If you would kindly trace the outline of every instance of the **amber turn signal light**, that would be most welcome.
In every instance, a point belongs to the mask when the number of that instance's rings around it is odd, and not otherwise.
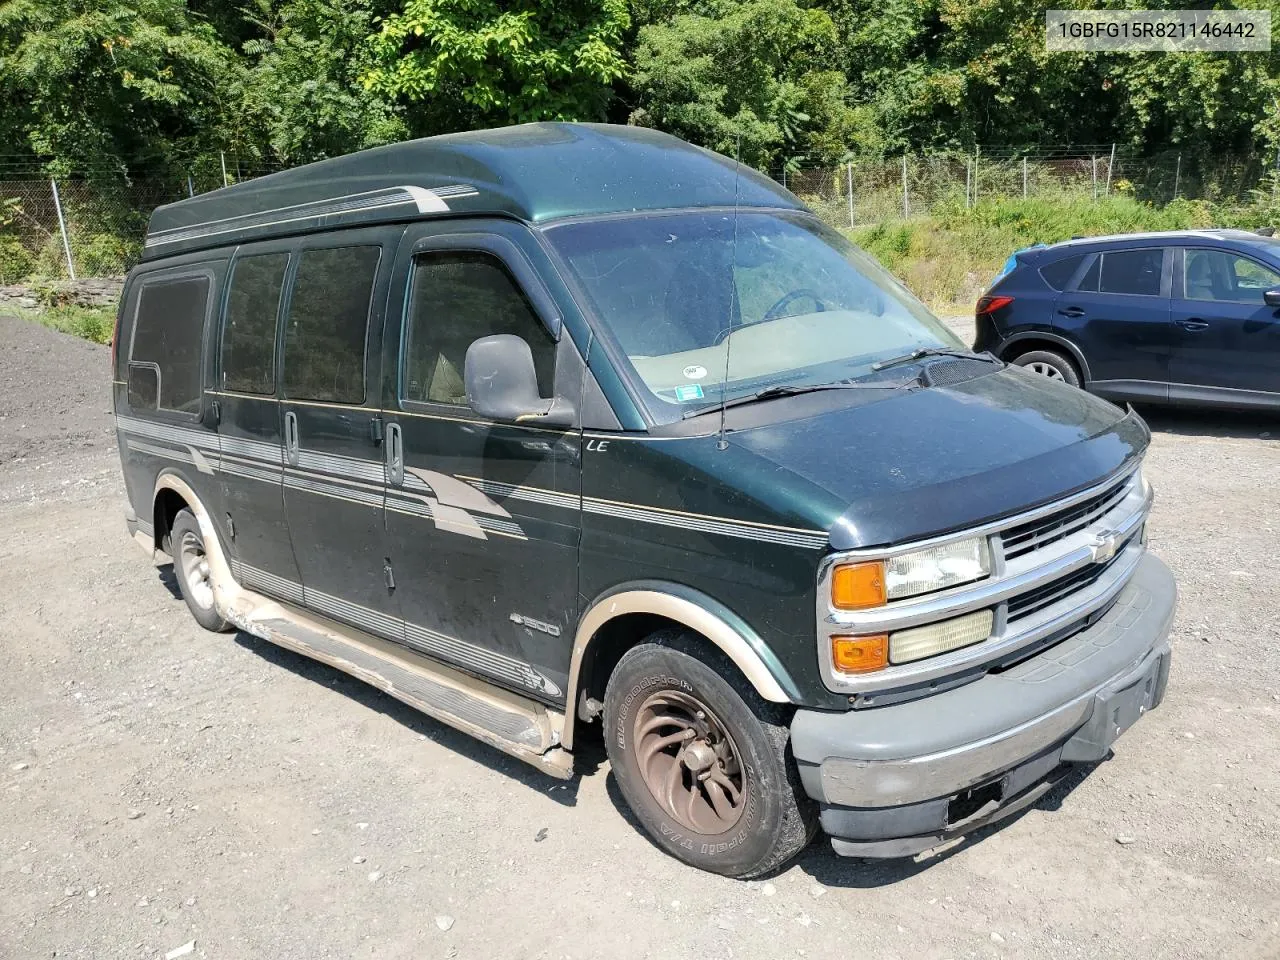
[[[882,669],[888,664],[889,640],[886,634],[856,637],[836,636],[832,638],[832,656],[834,668],[837,672],[852,674],[866,673]]]
[[[862,563],[842,565],[835,568],[831,585],[831,601],[837,609],[854,610],[880,606],[887,602],[883,562],[877,561]]]

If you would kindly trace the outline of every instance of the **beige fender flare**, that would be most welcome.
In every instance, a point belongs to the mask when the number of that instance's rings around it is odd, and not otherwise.
[[[697,603],[694,598],[701,595],[676,587],[671,592],[658,588],[628,590],[607,596],[590,607],[583,617],[576,632],[569,672],[562,743],[566,749],[572,750],[578,701],[581,669],[588,649],[601,628],[616,617],[638,613],[655,614],[683,625],[707,638],[729,657],[764,700],[775,703],[793,703],[796,697],[788,694],[783,685],[795,688],[784,669],[778,663],[771,669],[756,648],[764,644],[741,623],[731,624],[732,614],[713,610],[719,605],[708,597]],[[755,646],[746,635],[750,634]]]
[[[193,489],[182,477],[173,473],[162,473],[157,479],[152,499],[153,509],[156,499],[162,490],[172,490],[180,496],[190,508],[198,523],[210,571],[210,579],[214,597],[214,605],[220,616],[238,625],[243,625],[244,617],[236,615],[243,610],[253,609],[260,598],[241,587],[234,578],[209,512]]]

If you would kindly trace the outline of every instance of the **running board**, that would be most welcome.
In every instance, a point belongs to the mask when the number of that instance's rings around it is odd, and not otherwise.
[[[558,778],[569,779],[573,772],[573,756],[559,746],[564,716],[538,703],[453,669],[393,643],[274,599],[258,596],[260,604],[243,603],[255,594],[244,589],[226,617],[240,628],[270,642],[332,666],[375,687],[418,710]]]

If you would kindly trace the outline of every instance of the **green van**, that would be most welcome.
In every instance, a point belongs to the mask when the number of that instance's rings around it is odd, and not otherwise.
[[[1077,763],[1093,762],[1165,693],[1176,586],[1145,544],[1152,494],[1140,467],[1150,436],[1137,414],[970,351],[897,282],[776,184],[725,158],[644,128],[552,123],[438,137],[365,151],[248,182],[157,209],[122,300],[113,356],[115,413],[133,537],[154,557],[172,560],[190,612],[209,630],[242,630],[333,666],[556,777],[570,778],[584,743],[603,740],[619,789],[658,846],[696,867],[744,878],[773,870],[801,851],[821,826],[840,855],[911,856],[1028,806]]]

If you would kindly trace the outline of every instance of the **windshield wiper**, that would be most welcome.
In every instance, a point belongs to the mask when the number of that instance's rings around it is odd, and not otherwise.
[[[912,379],[904,381],[869,382],[851,382],[843,381],[810,385],[781,385],[769,387],[752,394],[731,399],[723,403],[704,407],[685,413],[682,419],[687,419],[716,411],[779,398],[829,390],[895,390],[919,386],[918,380]]]
[[[992,362],[997,362],[995,357],[988,353],[978,353],[970,350],[949,348],[920,348],[908,353],[876,362],[871,367],[871,371],[878,371],[901,364],[929,357],[942,356],[950,356],[968,359],[977,359]]]

